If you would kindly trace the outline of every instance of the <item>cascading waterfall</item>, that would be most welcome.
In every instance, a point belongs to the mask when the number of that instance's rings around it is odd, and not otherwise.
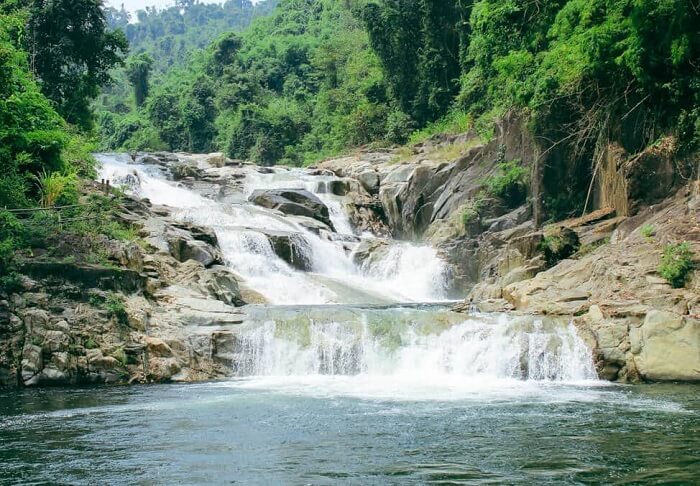
[[[130,191],[155,203],[171,206],[175,218],[214,228],[227,262],[248,286],[261,293],[272,304],[315,304],[375,302],[379,303],[439,301],[445,299],[446,267],[433,248],[402,243],[385,257],[390,260],[383,271],[372,272],[355,266],[342,241],[332,241],[275,212],[247,202],[247,196],[257,189],[306,189],[314,193],[328,205],[331,218],[338,233],[350,235],[353,231],[348,218],[343,211],[340,198],[328,192],[329,176],[312,176],[301,170],[281,170],[268,174],[261,174],[252,169],[247,172],[243,191],[236,203],[216,201],[205,197],[168,179],[158,167],[130,163],[129,157],[101,153],[98,157],[103,166],[100,177],[112,180],[115,185],[124,184]],[[270,232],[283,232],[291,235],[298,248],[311,263],[311,272],[302,272],[293,268],[275,254],[266,235]],[[399,253],[405,259],[410,258],[411,252],[417,252],[422,265],[394,264]]]
[[[214,228],[228,264],[245,285],[260,292],[272,305],[247,307],[247,322],[235,330],[235,347],[217,351],[219,357],[232,364],[232,373],[239,377],[255,377],[276,387],[322,379],[323,389],[337,387],[340,394],[360,388],[402,395],[406,389],[425,390],[426,396],[460,387],[479,388],[496,383],[570,382],[596,379],[591,353],[570,323],[554,319],[475,314],[468,318],[439,306],[417,308],[400,304],[443,301],[447,282],[446,266],[432,247],[394,241],[359,266],[353,262],[352,251],[359,241],[342,206],[342,198],[333,194],[334,176],[312,175],[302,169],[279,169],[263,174],[251,168],[245,169],[244,185],[235,197],[218,201],[169,180],[160,168],[130,163],[128,156],[100,155],[103,167],[101,176],[126,185],[132,193],[171,207],[175,218]],[[317,234],[288,217],[248,202],[248,196],[258,189],[305,189],[317,195],[327,206],[337,234]],[[270,241],[270,233],[285,233],[295,248],[295,258],[303,259],[308,271],[300,271],[277,256]]]
[[[239,334],[237,349],[238,375],[264,376],[357,375],[414,380],[419,382],[445,378],[492,380],[524,380],[573,381],[590,380],[596,377],[590,352],[569,322],[526,316],[522,317],[477,315],[466,319],[443,310],[383,309],[379,310],[357,310],[336,315],[310,316],[301,309],[295,316],[278,315],[261,325],[253,324],[244,327]]]

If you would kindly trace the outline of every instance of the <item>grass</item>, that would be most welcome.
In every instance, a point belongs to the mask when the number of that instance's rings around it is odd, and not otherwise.
[[[471,224],[475,222],[479,221],[484,206],[485,200],[483,193],[479,193],[475,198],[468,201],[463,207],[461,215],[461,219],[462,223],[465,228]]]
[[[104,306],[107,311],[110,317],[115,317],[119,323],[124,325],[128,323],[128,318],[125,307],[123,298],[115,293],[110,293],[105,300]]]
[[[641,227],[640,232],[641,236],[648,240],[652,240],[656,233],[656,231],[653,225],[649,224],[646,224]]]
[[[489,177],[484,180],[487,192],[491,195],[502,199],[508,206],[512,208],[524,203],[527,196],[530,175],[528,169],[520,165],[520,161],[507,161],[499,164],[497,173]]]

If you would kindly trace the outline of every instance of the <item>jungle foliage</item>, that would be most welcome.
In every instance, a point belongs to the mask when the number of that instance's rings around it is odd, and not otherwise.
[[[441,132],[475,129],[487,137],[494,120],[513,110],[527,121],[543,146],[556,147],[572,159],[583,161],[580,167],[561,174],[553,167],[551,177],[571,190],[558,201],[551,201],[552,211],[565,215],[585,190],[585,175],[605,142],[615,140],[634,154],[663,133],[674,132],[681,137],[681,151],[697,150],[700,137],[700,5],[697,0],[536,0],[282,0],[270,16],[256,19],[241,33],[226,32],[203,50],[191,54],[186,66],[167,54],[161,60],[176,66],[160,79],[142,109],[124,108],[103,113],[101,128],[109,147],[134,149],[221,150],[235,158],[250,158],[262,164],[284,163],[297,165],[371,142],[406,143]],[[183,28],[181,20],[149,13],[146,18],[165,22],[163,29]]]

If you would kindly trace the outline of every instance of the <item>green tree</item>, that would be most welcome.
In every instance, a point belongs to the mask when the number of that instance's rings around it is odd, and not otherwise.
[[[153,60],[149,54],[141,53],[128,59],[126,63],[126,74],[128,79],[134,90],[134,95],[136,106],[141,107],[147,98],[149,93],[149,79],[153,65]]]
[[[111,80],[110,69],[123,63],[123,57],[127,49],[127,42],[122,31],[108,31],[102,0],[32,0],[29,9],[30,15],[26,40],[30,58],[30,67],[39,80],[42,90],[55,104],[59,113],[69,122],[85,128],[92,127],[92,115],[89,105],[97,95],[100,87]]]

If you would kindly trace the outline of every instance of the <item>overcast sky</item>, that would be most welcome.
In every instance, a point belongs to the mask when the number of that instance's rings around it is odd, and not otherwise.
[[[174,0],[108,0],[107,3],[116,8],[120,7],[122,3],[124,4],[126,9],[132,13],[139,9],[143,9],[147,6],[156,6],[160,7],[171,6],[174,4]],[[223,3],[223,0],[203,0],[204,3]]]

